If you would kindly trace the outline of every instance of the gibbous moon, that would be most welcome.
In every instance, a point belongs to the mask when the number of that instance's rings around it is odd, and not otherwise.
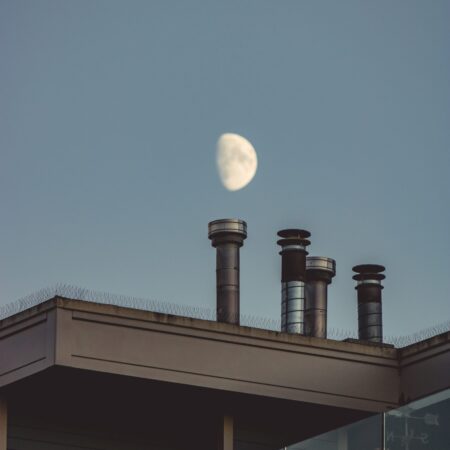
[[[220,136],[217,143],[217,165],[220,178],[225,188],[231,191],[236,191],[246,186],[253,178],[256,173],[257,167],[257,155],[255,149],[249,141],[240,135],[231,133],[225,133]]]

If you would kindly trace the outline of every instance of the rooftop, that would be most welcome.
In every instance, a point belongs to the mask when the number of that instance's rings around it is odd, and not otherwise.
[[[5,386],[55,366],[113,374],[257,396],[324,405],[355,411],[378,412],[396,407],[406,399],[412,400],[448,387],[447,375],[450,371],[450,331],[401,349],[388,345],[377,345],[354,341],[348,342],[289,334],[276,331],[169,314],[122,306],[54,296],[50,299],[24,309],[0,321],[0,353],[5,356],[0,360],[0,386]],[[427,373],[427,384],[423,383],[423,373]]]

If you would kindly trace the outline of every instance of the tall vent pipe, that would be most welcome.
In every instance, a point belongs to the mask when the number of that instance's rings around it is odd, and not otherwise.
[[[386,276],[380,272],[386,270],[384,266],[372,264],[365,264],[353,267],[353,271],[357,273],[352,278],[358,282],[356,287],[358,302],[358,317],[359,339],[362,340],[381,343],[383,342],[382,320],[382,288],[381,282]]]
[[[298,229],[286,229],[278,232],[278,236],[282,238],[276,242],[281,248],[280,254],[282,258],[282,272],[281,276],[282,290],[281,331],[291,333],[304,334],[305,330],[304,326],[306,265],[306,247],[311,243],[308,239],[310,235],[309,231]]]
[[[211,240],[212,246],[216,248],[216,293],[217,299],[216,303],[217,321],[240,325],[240,287],[239,250],[247,236],[247,225],[245,221],[237,219],[222,219],[213,221],[208,224],[208,238]]]
[[[327,338],[327,296],[328,286],[336,273],[336,263],[334,259],[326,257],[312,256],[306,257],[306,279],[305,302],[305,335],[323,338]]]

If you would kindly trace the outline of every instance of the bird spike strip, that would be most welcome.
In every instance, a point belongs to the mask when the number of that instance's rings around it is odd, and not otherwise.
[[[96,291],[65,284],[58,284],[54,286],[42,289],[14,302],[0,306],[0,321],[56,297],[95,303],[111,305],[148,311],[164,314],[203,320],[216,321],[216,309],[200,306],[182,305],[170,302],[159,301]],[[401,348],[446,332],[450,332],[450,320],[406,336],[388,336],[384,338],[384,343],[393,344],[396,348]],[[263,329],[280,332],[280,319],[270,318],[245,314],[240,314],[240,326]],[[328,339],[341,340],[349,338],[357,339],[357,332],[336,328],[330,328],[328,332]]]

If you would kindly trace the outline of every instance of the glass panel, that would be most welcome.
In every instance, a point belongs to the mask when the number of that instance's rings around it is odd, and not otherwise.
[[[298,443],[285,447],[284,450],[450,450],[450,389],[404,406],[386,413],[373,416],[369,418]],[[382,447],[383,434],[385,443]]]
[[[450,450],[450,389],[440,393],[412,403],[400,408],[386,413],[385,418],[385,428],[386,450]]]
[[[366,419],[307,440],[284,448],[287,450],[382,450],[382,415],[376,415]]]

